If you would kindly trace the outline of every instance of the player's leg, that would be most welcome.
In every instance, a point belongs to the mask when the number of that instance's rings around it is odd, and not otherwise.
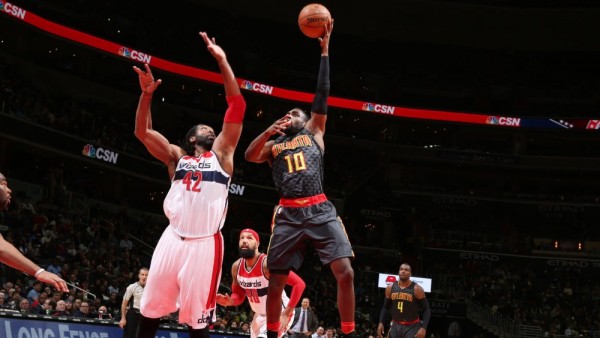
[[[270,273],[267,295],[267,329],[269,338],[277,338],[280,325],[280,321],[282,298],[282,294],[287,281],[288,275],[291,268],[298,269],[301,265],[303,257],[299,252],[303,249],[304,245],[303,240],[303,234],[302,217],[295,208],[284,208],[279,206],[275,208],[271,229],[272,227],[272,232],[267,253],[267,265]]]
[[[180,287],[179,299],[180,297],[179,323],[184,323],[195,330],[203,329],[216,320],[216,296],[221,277],[223,257],[223,239],[220,232],[210,237],[185,241],[185,249],[182,254],[184,262],[181,266],[185,267],[179,272],[178,279]]]
[[[180,269],[179,251],[181,248],[181,238],[175,234],[171,228],[167,227],[163,233],[154,251],[151,262],[151,267],[141,300],[141,313],[136,337],[141,338],[155,338],[156,332],[160,323],[160,318],[177,310],[177,303],[179,291],[177,280],[177,274]]]
[[[337,281],[337,298],[338,308],[341,320],[341,326],[343,334],[347,334],[354,331],[355,302],[354,285],[354,272],[349,258],[339,258],[330,263],[330,267]]]
[[[354,272],[351,264],[351,260],[354,256],[350,242],[341,219],[337,215],[334,205],[329,201],[311,207],[310,213],[316,216],[310,218],[314,225],[319,225],[306,227],[306,232],[324,265],[329,265],[336,279],[337,285],[337,299],[341,322],[341,328],[344,335],[347,336],[355,330],[355,318]]]
[[[270,270],[269,284],[267,294],[267,320],[268,338],[277,338],[280,325],[281,305],[282,292],[283,292],[288,278],[289,270]]]
[[[256,313],[255,312],[252,322],[250,326],[250,338],[267,338],[266,314],[261,315]]]

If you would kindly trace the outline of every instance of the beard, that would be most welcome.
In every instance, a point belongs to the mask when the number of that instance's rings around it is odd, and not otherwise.
[[[284,131],[285,134],[289,136],[291,136],[297,134],[303,127],[302,123],[297,125],[291,125],[287,127]]]
[[[253,258],[255,254],[255,249],[245,248],[239,248],[239,253],[241,257],[246,259]]]
[[[214,138],[211,138],[207,136],[197,135],[195,144],[201,147],[207,151],[210,151],[212,148],[214,142]]]

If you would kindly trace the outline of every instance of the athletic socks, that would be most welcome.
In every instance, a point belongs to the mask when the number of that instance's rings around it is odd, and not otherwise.
[[[341,322],[341,330],[344,335],[346,335],[354,331],[355,329],[355,322],[353,321],[349,322]]]

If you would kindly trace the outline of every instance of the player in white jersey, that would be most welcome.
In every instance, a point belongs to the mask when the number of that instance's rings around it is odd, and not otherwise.
[[[138,338],[155,338],[161,317],[179,310],[179,322],[188,325],[190,338],[209,338],[207,324],[215,320],[216,294],[220,281],[223,256],[223,240],[220,232],[227,212],[228,190],[233,170],[233,155],[242,131],[242,123],[246,105],[233,72],[221,47],[204,32],[199,32],[208,50],[217,61],[222,75],[228,108],[225,114],[221,133],[217,136],[210,126],[200,124],[191,128],[182,147],[170,143],[163,135],[152,129],[150,109],[153,93],[162,81],[155,81],[149,66],[145,64],[145,71],[134,67],[138,75],[142,92],[136,113],[135,134],[151,154],[166,165],[171,179],[171,187],[164,201],[164,211],[170,223],[163,233],[153,253],[149,274],[141,302],[141,315]]]
[[[235,261],[232,266],[232,294],[217,294],[217,304],[224,306],[238,306],[247,298],[254,313],[250,333],[252,338],[267,337],[266,316],[266,298],[269,281],[269,273],[265,254],[259,252],[260,239],[258,234],[253,229],[245,229],[240,232],[239,243],[239,250],[241,258]],[[282,300],[281,327],[279,331],[279,338],[288,330],[292,323],[291,319],[294,315],[294,309],[300,299],[305,288],[305,283],[299,276],[292,271],[286,283],[292,286],[290,298],[283,291]]]

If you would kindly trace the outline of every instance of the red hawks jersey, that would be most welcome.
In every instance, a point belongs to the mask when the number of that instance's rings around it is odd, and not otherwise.
[[[228,191],[231,178],[222,168],[215,153],[211,151],[205,153],[200,157],[184,156],[179,159],[172,180],[170,189],[164,201],[163,207],[165,214],[168,218],[171,226],[179,236],[193,238],[211,236],[218,232],[223,226],[226,215],[228,203]]]
[[[250,267],[246,266],[246,259],[242,258],[238,267],[237,282],[245,291],[251,307],[254,312],[261,315],[266,315],[266,304],[267,292],[269,281],[264,275],[263,266],[263,261],[267,256],[262,252],[254,265]],[[289,299],[284,290],[282,294],[282,307],[287,306]]]

